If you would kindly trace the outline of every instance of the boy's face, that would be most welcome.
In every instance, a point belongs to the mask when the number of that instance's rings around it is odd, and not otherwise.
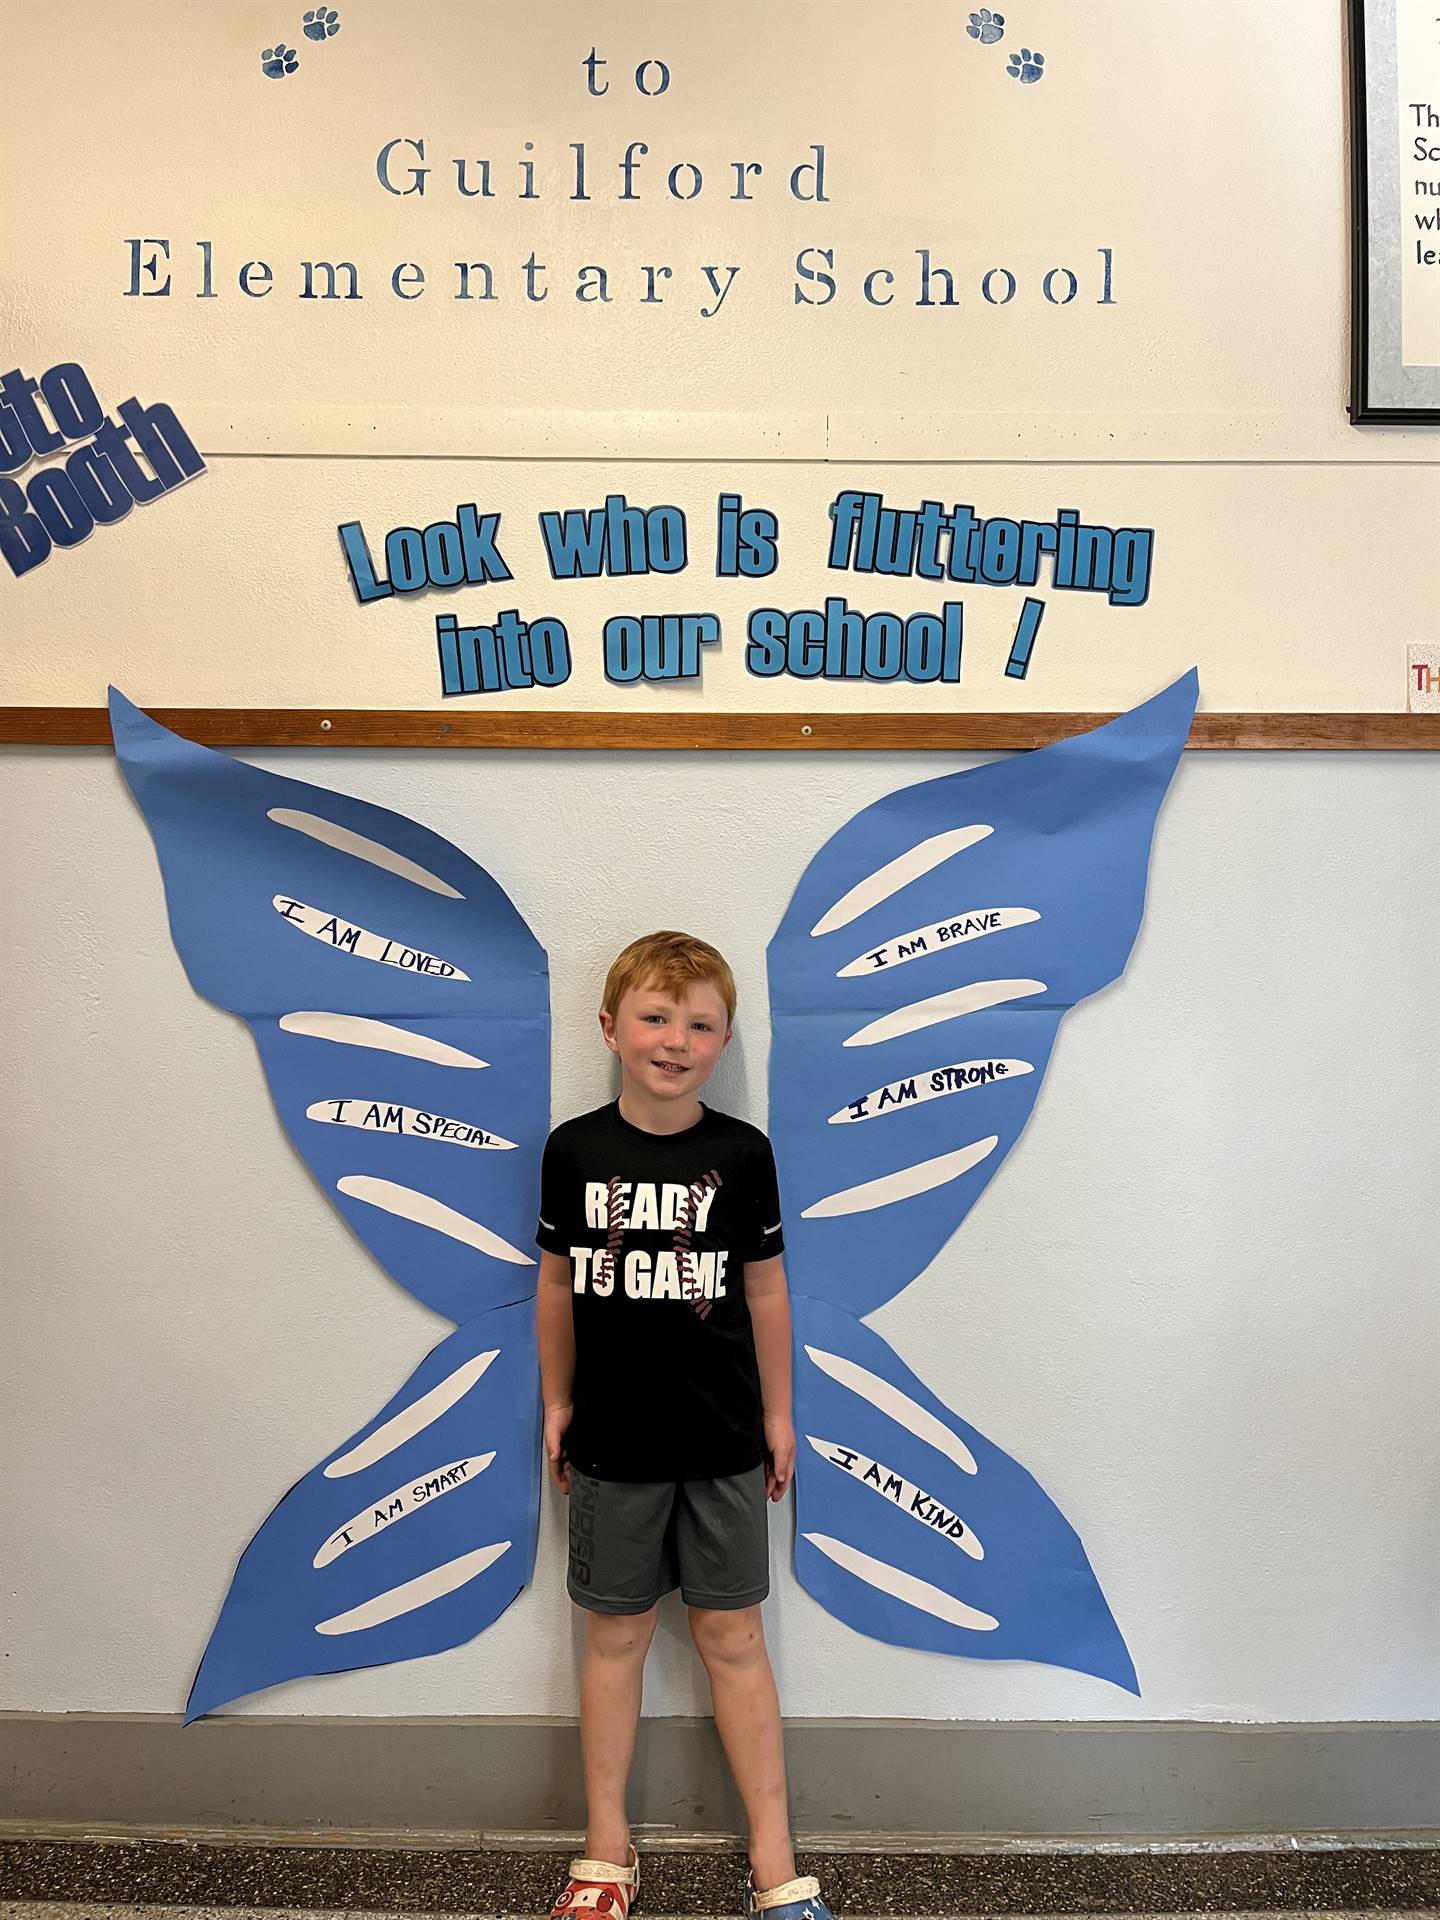
[[[625,992],[613,1017],[603,1009],[599,1016],[606,1043],[620,1058],[624,1088],[656,1101],[679,1102],[697,1097],[731,1037],[725,1005],[716,987],[706,982],[696,982],[680,1001],[653,984]]]

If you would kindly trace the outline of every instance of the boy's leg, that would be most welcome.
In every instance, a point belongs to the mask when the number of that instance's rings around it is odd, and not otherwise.
[[[585,1475],[571,1465],[568,1509],[569,1558],[567,1587],[573,1601],[586,1612],[586,1641],[580,1687],[580,1732],[587,1801],[586,1858],[624,1866],[630,1861],[625,1792],[640,1714],[644,1663],[656,1624],[658,1597],[677,1585],[670,1529],[675,1483],[604,1482]]]
[[[691,1632],[709,1676],[716,1724],[746,1810],[755,1886],[765,1891],[795,1878],[788,1815],[781,1722],[776,1688],[764,1641],[760,1605],[768,1591],[768,1507],[763,1466],[746,1473],[725,1478],[683,1483],[676,1510],[676,1545],[682,1596],[688,1608]]]
[[[580,1688],[580,1729],[587,1804],[586,1856],[623,1865],[629,1861],[629,1831],[625,1805],[626,1784],[632,1760],[641,1705],[644,1661],[655,1629],[657,1610],[654,1606],[643,1614],[611,1615],[589,1612],[586,1618],[587,1633]]]
[[[709,1677],[715,1722],[746,1811],[754,1885],[762,1891],[794,1880],[796,1871],[789,1826],[782,1732],[777,1691],[764,1640],[759,1605],[722,1611],[693,1606],[688,1611],[692,1635]]]

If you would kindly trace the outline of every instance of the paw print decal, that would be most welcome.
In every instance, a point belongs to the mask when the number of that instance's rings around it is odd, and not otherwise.
[[[994,13],[988,8],[982,8],[977,12],[971,13],[966,31],[970,36],[987,45],[999,41],[1003,36],[1005,22],[1003,15]]]
[[[299,65],[296,51],[277,41],[274,46],[264,49],[261,55],[262,71],[267,77],[282,78],[295,71]]]
[[[1010,56],[1008,70],[1011,76],[1024,84],[1032,84],[1044,77],[1045,55],[1023,48]]]
[[[322,42],[328,37],[332,37],[340,30],[337,11],[333,8],[329,9],[318,7],[305,13],[302,30],[305,36],[315,42]]]

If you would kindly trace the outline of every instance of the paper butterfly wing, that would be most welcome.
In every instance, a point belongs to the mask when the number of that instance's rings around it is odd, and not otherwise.
[[[432,1309],[461,1324],[485,1308],[534,1293],[533,1239],[539,1160],[547,1128],[549,1077],[548,973],[545,953],[494,878],[442,837],[385,809],[247,765],[174,736],[111,690],[111,713],[119,761],[156,841],[175,946],[197,992],[246,1018],[255,1033],[273,1098],[291,1138],[336,1207],[394,1278]]]
[[[1153,826],[1188,730],[1198,688],[1192,673],[1142,707],[1095,731],[1016,758],[906,788],[863,810],[823,846],[806,869],[768,951],[771,1012],[770,1123],[787,1211],[787,1261],[792,1289],[868,1314],[925,1270],[992,1178],[1030,1116],[1063,1012],[1121,972],[1139,927]]]
[[[863,811],[824,846],[806,871],[769,951],[772,1016],[770,1123],[781,1179],[796,1330],[797,1577],[838,1619],[880,1640],[974,1657],[1034,1659],[1094,1674],[1138,1692],[1134,1668],[1078,1537],[1031,1475],[947,1409],[861,1320],[927,1268],[993,1176],[1029,1118],[1065,1010],[1122,971],[1140,923],[1153,824],[1187,735],[1199,687],[1192,673],[1143,706],[1094,732],[1012,760],[908,788]]]
[[[486,1627],[530,1579],[538,1520],[538,1400],[532,1305],[538,1268],[531,1250],[550,1085],[546,955],[498,883],[440,836],[382,808],[259,770],[177,738],[111,690],[112,723],[121,764],[157,843],[175,945],[194,987],[252,1025],[274,1101],[290,1136],[331,1200],[393,1277],[428,1306],[460,1324],[376,1421],[400,1420],[403,1405],[422,1400],[434,1417],[372,1462],[342,1474],[334,1460],[311,1473],[280,1502],[242,1557],[191,1696],[190,1718],[280,1679],[416,1656],[461,1643]],[[444,1406],[443,1379],[454,1384],[484,1354],[484,1372]],[[354,1539],[325,1556],[325,1543],[348,1530]]]
[[[883,1338],[846,1313],[801,1295],[794,1302],[797,1352],[802,1361],[797,1380],[797,1573],[806,1589],[839,1619],[879,1640],[934,1652],[997,1659],[1023,1659],[1079,1669],[1139,1693],[1134,1666],[1074,1530],[1030,1473],[946,1407],[899,1359]]]
[[[528,1583],[533,1569],[540,1452],[534,1321],[529,1301],[483,1313],[440,1343],[376,1417],[285,1495],[243,1553],[190,1693],[187,1722],[248,1693],[295,1677],[383,1664],[450,1649],[488,1628]]]

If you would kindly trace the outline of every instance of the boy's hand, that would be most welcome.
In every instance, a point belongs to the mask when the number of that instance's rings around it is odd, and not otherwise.
[[[766,1412],[763,1418],[764,1434],[767,1452],[766,1473],[766,1490],[769,1501],[776,1502],[783,1498],[793,1477],[795,1457],[795,1437],[790,1415]]]
[[[567,1403],[546,1408],[544,1415],[544,1444],[549,1474],[562,1493],[568,1495],[569,1487],[569,1469],[564,1447],[564,1437],[573,1417],[573,1404]]]

